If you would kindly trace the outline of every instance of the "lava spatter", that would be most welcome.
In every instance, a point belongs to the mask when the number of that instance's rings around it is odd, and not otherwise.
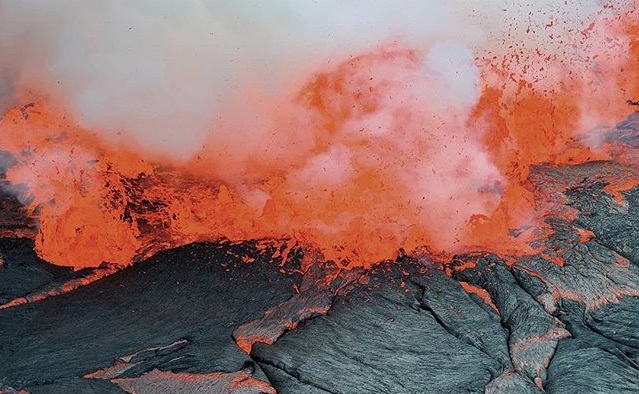
[[[138,139],[113,136],[98,127],[86,127],[86,117],[46,93],[50,87],[44,83],[30,92],[16,92],[18,98],[30,97],[38,102],[8,110],[0,124],[0,149],[10,153],[13,161],[5,176],[11,184],[3,188],[19,197],[38,224],[36,248],[41,257],[58,265],[93,268],[105,262],[125,265],[161,250],[195,241],[231,239],[293,238],[322,252],[325,258],[349,267],[366,266],[393,256],[400,247],[409,250],[425,245],[448,255],[480,248],[510,254],[529,253],[537,231],[546,226],[528,179],[532,166],[544,163],[573,164],[609,159],[618,154],[606,140],[602,125],[612,125],[634,111],[625,101],[638,97],[636,9],[606,5],[579,23],[551,8],[548,22],[519,32],[517,24],[490,34],[505,34],[491,44],[436,39],[419,46],[412,40],[382,40],[349,56],[335,55],[328,63],[317,63],[301,78],[302,67],[284,84],[286,93],[279,96],[238,86],[256,115],[250,122],[233,107],[235,95],[225,104],[228,111],[210,123],[208,133],[190,159],[171,157],[170,151],[154,151]],[[610,193],[636,185],[631,178]],[[38,81],[20,80],[32,88]],[[572,27],[559,29],[560,19]]]

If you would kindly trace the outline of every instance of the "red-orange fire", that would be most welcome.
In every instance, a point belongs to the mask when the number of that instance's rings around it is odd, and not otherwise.
[[[508,253],[528,252],[529,229],[539,229],[532,192],[526,187],[530,165],[545,162],[568,164],[608,158],[610,153],[595,137],[577,138],[587,124],[613,124],[632,112],[625,100],[639,97],[639,27],[635,10],[574,33],[575,41],[564,45],[580,45],[594,29],[625,37],[629,46],[609,49],[593,47],[592,69],[584,70],[540,50],[530,54],[513,47],[503,55],[484,54],[476,59],[481,81],[479,101],[465,118],[461,109],[441,107],[427,92],[432,81],[420,73],[424,54],[394,44],[363,53],[313,75],[285,107],[261,97],[256,100],[274,115],[277,133],[263,149],[263,157],[246,157],[242,179],[229,152],[212,136],[192,160],[177,163],[159,156],[147,157],[134,145],[116,144],[78,126],[70,113],[41,97],[38,104],[9,110],[0,121],[0,149],[11,152],[19,162],[6,175],[40,224],[35,246],[40,256],[53,263],[81,268],[108,262],[126,264],[157,251],[198,240],[264,238],[292,238],[322,251],[323,257],[362,267],[393,256],[400,247],[409,250],[425,244],[446,254],[477,247]],[[531,73],[546,73],[544,81],[531,81]],[[630,51],[631,56],[618,56],[619,51]]]

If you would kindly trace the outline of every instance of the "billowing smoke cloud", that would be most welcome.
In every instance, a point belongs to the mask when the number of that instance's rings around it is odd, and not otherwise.
[[[313,228],[329,235],[351,230],[355,223],[366,225],[390,215],[402,242],[415,227],[426,226],[429,241],[444,249],[458,241],[472,217],[491,215],[498,208],[507,182],[505,167],[485,145],[486,126],[477,112],[484,90],[497,87],[504,92],[503,103],[529,82],[542,92],[557,89],[569,66],[575,74],[589,73],[598,67],[595,53],[611,43],[588,37],[603,33],[589,25],[605,17],[621,13],[634,4],[631,0],[615,2],[614,8],[597,0],[578,0],[569,2],[517,0],[290,1],[142,0],[127,2],[112,0],[6,0],[0,6],[0,107],[37,100],[69,111],[80,126],[97,133],[111,145],[133,147],[151,160],[162,160],[226,182],[259,214],[270,201],[280,207],[274,226],[313,235]],[[599,112],[581,115],[583,128],[603,120]],[[323,213],[312,210],[308,218],[302,213],[307,206],[323,207]],[[491,72],[490,65],[501,64],[500,73]],[[627,44],[615,34],[617,46]]]
[[[136,139],[143,146],[183,160],[197,152],[204,138],[214,127],[216,119],[226,116],[221,109],[234,99],[246,105],[241,111],[252,111],[243,94],[269,92],[283,95],[312,72],[348,56],[353,56],[394,40],[423,53],[429,51],[424,70],[435,67],[434,71],[451,84],[439,87],[444,96],[450,90],[472,105],[477,96],[477,73],[471,53],[479,48],[494,48],[522,42],[528,28],[539,29],[550,23],[555,23],[553,33],[558,36],[571,29],[576,29],[601,6],[597,0],[583,0],[567,3],[552,1],[439,1],[285,1],[267,2],[247,0],[229,2],[212,0],[174,1],[141,0],[133,2],[64,0],[53,2],[39,0],[9,1],[2,2],[0,14],[1,49],[3,66],[0,86],[4,92],[11,88],[44,90],[50,99],[70,108],[84,127],[102,131],[112,138]],[[541,34],[533,37],[540,41],[548,38]],[[524,41],[534,47],[535,39]],[[442,42],[457,42],[446,47]],[[564,45],[552,50],[564,51]]]

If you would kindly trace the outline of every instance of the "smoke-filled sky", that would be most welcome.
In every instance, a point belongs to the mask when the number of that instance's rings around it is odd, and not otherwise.
[[[627,61],[628,38],[602,22],[632,9],[634,0],[618,0],[613,5],[597,0],[452,0],[336,1],[95,0],[4,0],[0,5],[0,110],[35,100],[70,112],[75,122],[113,146],[134,147],[142,156],[227,182],[249,207],[260,213],[269,200],[280,206],[277,226],[302,234],[312,227],[325,234],[338,234],[356,223],[366,223],[406,212],[409,218],[396,218],[401,240],[416,227],[427,226],[430,241],[443,248],[457,241],[472,217],[489,217],[498,208],[512,175],[504,159],[486,145],[491,114],[479,111],[488,90],[499,89],[502,109],[514,103],[523,88],[542,93],[562,91],[567,76],[586,75],[572,93],[586,93],[585,86],[596,84],[599,93],[612,83],[605,74]],[[580,132],[608,120],[600,110],[576,103],[579,113],[571,125]],[[314,220],[299,213],[307,203],[326,207],[330,214],[318,214]],[[525,139],[509,141],[509,150],[517,151]],[[23,183],[31,184],[29,170],[21,172]]]
[[[233,101],[234,112],[252,112],[246,94],[290,94],[309,74],[329,65],[388,43],[397,42],[422,54],[424,71],[437,77],[437,95],[444,105],[451,102],[471,107],[478,98],[478,72],[473,59],[489,50],[500,52],[508,45],[544,46],[549,50],[574,51],[553,43],[547,38],[551,33],[558,37],[579,29],[603,7],[600,0],[578,0],[563,2],[552,0],[504,0],[326,1],[288,1],[140,0],[129,2],[113,0],[4,0],[0,6],[0,48],[2,56],[2,73],[0,83],[4,95],[11,88],[44,89],[51,99],[71,108],[83,126],[104,131],[109,137],[123,131],[126,140],[133,136],[144,147],[184,159],[198,151],[204,138],[215,126],[216,120],[229,116],[223,109]],[[625,1],[616,1],[615,6],[620,9]]]

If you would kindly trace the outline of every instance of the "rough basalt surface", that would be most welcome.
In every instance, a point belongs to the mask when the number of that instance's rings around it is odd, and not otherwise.
[[[72,292],[37,302],[0,310],[0,384],[15,388],[24,388],[32,393],[105,392],[123,392],[115,383],[84,377],[98,370],[112,366],[118,358],[152,348],[153,352],[129,361],[135,366],[117,375],[117,379],[131,378],[155,370],[198,374],[252,370],[255,377],[264,377],[256,363],[237,346],[232,337],[235,328],[262,315],[264,311],[286,301],[294,295],[293,285],[300,282],[300,275],[281,273],[277,264],[270,261],[268,249],[258,251],[253,243],[235,244],[227,243],[205,244],[191,245],[161,253],[150,259]],[[183,339],[189,342],[185,346],[156,350]],[[242,260],[247,253],[257,259],[248,265]]]

